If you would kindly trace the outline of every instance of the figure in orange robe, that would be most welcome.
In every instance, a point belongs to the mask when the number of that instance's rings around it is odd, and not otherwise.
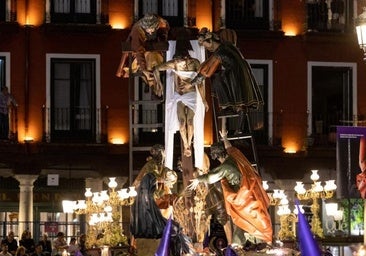
[[[271,245],[273,235],[271,220],[268,210],[269,204],[269,198],[262,186],[262,182],[261,178],[248,160],[238,148],[232,147],[225,134],[221,133],[224,140],[224,146],[221,141],[211,146],[211,158],[220,160],[221,165],[213,169],[208,173],[193,179],[188,188],[195,189],[199,182],[205,182],[211,184],[221,180],[226,210],[233,223],[233,232],[232,237],[228,237],[228,244],[234,244],[243,245],[245,241],[244,231],[258,239]]]

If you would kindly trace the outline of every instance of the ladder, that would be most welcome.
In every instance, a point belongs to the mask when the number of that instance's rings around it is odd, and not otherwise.
[[[128,86],[129,104],[129,136],[130,140],[129,145],[129,183],[132,184],[141,169],[146,162],[146,158],[150,155],[150,149],[155,144],[161,144],[164,140],[164,100],[156,97],[149,86],[142,81],[143,73],[132,73],[131,65],[133,60],[133,53],[128,42],[122,42],[122,53],[127,55],[129,66]],[[168,50],[164,48],[158,48],[162,45],[154,44],[154,50],[164,51]]]
[[[227,137],[229,141],[233,144],[238,144],[234,146],[240,148],[243,152],[243,147],[249,147],[252,155],[251,159],[246,155],[248,159],[256,170],[258,174],[260,174],[259,170],[258,161],[258,155],[253,132],[251,122],[249,109],[245,109],[241,114],[237,113],[233,113],[222,111],[223,112],[218,111],[217,104],[213,95],[212,100],[213,108],[214,124],[216,136],[216,140],[220,142],[221,138],[219,132],[223,130],[228,132]]]

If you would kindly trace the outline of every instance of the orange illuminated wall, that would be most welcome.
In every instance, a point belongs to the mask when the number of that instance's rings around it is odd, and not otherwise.
[[[201,0],[196,6],[196,24],[197,28],[207,27],[208,28],[211,30],[212,30],[212,8],[211,1],[205,0]]]
[[[44,20],[44,1],[38,0],[28,1],[30,0],[27,0],[23,1],[17,1],[16,9],[17,15],[17,21],[22,25],[34,25],[38,26],[42,24]]]
[[[116,29],[125,29],[131,27],[131,26],[133,22],[133,1],[127,1],[115,0],[113,1],[109,1],[109,22],[112,27]]]
[[[286,3],[281,5],[282,11],[282,30],[284,31],[285,35],[292,36],[298,35],[302,33],[304,31],[305,17],[306,19],[305,9],[306,11],[305,5],[304,7],[306,1],[299,1],[287,0]]]

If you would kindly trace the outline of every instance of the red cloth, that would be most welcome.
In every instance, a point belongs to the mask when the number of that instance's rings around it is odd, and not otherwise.
[[[366,197],[366,171],[365,167],[366,167],[365,163],[366,159],[366,139],[363,135],[360,139],[359,156],[359,163],[361,171],[356,177],[356,184],[361,196],[361,198],[365,199]]]
[[[359,190],[361,197],[361,198],[365,199],[366,197],[366,173],[364,172],[360,172],[362,173],[357,174],[356,179],[356,183],[358,191]]]
[[[262,180],[255,171],[252,165],[242,153],[241,151],[234,147],[231,147],[227,149],[228,154],[234,158],[240,171],[241,171],[242,175],[241,187],[237,192],[233,191],[228,183],[225,179],[221,180],[227,212],[231,217],[235,225],[252,235],[268,243],[272,243],[272,236],[273,232],[272,228],[271,219],[268,210],[270,203],[268,196],[262,186]]]

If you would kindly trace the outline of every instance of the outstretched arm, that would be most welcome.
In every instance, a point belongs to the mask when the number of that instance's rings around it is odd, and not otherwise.
[[[224,143],[225,149],[227,149],[233,146],[231,144],[227,137],[228,131],[224,130],[221,131],[219,131],[221,137]]]

